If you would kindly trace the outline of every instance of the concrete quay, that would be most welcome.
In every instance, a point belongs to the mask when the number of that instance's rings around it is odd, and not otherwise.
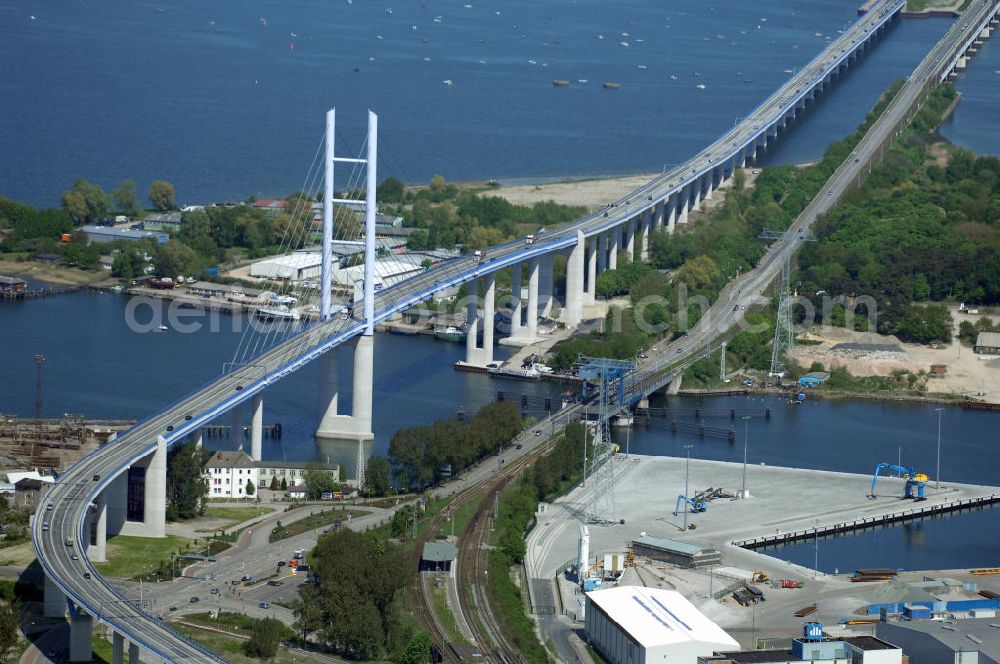
[[[826,574],[736,545],[749,540],[828,528],[858,521],[858,527],[871,527],[872,521],[916,510],[942,510],[954,504],[1000,497],[999,488],[946,482],[937,490],[932,480],[924,487],[927,500],[917,503],[903,498],[903,479],[881,476],[876,488],[877,498],[868,498],[872,475],[756,465],[747,465],[748,498],[711,500],[705,512],[687,514],[694,530],[683,530],[684,513],[673,514],[677,496],[685,491],[685,458],[618,455],[614,460],[616,520],[624,519],[624,525],[589,525],[591,562],[607,553],[624,552],[628,542],[645,534],[716,548],[722,552],[722,568],[690,570],[640,558],[638,568],[628,570],[624,583],[677,589],[745,645],[764,634],[793,635],[802,621],[791,614],[814,603],[820,607],[813,617],[832,625],[852,615],[865,604],[877,584],[855,584],[847,580],[848,569],[839,575]],[[579,528],[596,483],[589,479],[586,485],[542,508],[527,541],[526,569],[533,608],[538,615],[541,632],[558,643],[565,641],[567,632],[580,626],[572,620],[581,591],[563,578],[562,570],[577,559]],[[725,598],[727,587],[739,583],[741,577],[759,569],[774,579],[787,578],[806,581],[806,589],[766,589],[768,601],[752,611]],[[736,494],[743,488],[743,464],[691,459],[689,485],[691,495],[714,486]]]

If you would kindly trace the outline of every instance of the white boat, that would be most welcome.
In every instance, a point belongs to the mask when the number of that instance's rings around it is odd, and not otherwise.
[[[621,41],[620,44],[623,47],[629,47],[629,43],[626,41]]]
[[[495,376],[525,380],[536,380],[540,378],[541,374],[533,368],[517,368],[495,367],[488,368],[488,373]]]
[[[707,88],[706,87],[704,84],[698,84],[696,87],[699,89],[703,90]]]
[[[158,328],[161,331],[167,331],[169,330],[168,326],[164,324],[160,324]]]
[[[641,70],[646,70],[647,68],[647,66],[643,64],[639,64],[641,65],[637,65],[637,68]]]
[[[299,312],[284,305],[279,305],[275,306],[260,306],[255,309],[255,315],[258,319],[268,321],[297,321],[301,318]]]
[[[451,86],[453,85],[453,81],[450,79],[445,79],[442,83],[447,86]]]

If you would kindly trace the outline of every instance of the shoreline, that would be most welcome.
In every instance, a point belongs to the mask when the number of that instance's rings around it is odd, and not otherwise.
[[[808,398],[830,400],[849,400],[883,402],[887,401],[900,403],[953,405],[966,409],[976,409],[976,406],[967,406],[963,404],[981,404],[989,406],[996,405],[1000,409],[1000,404],[989,401],[972,399],[958,394],[951,396],[944,393],[930,393],[926,395],[887,392],[883,393],[843,391],[830,391],[802,390]],[[786,397],[793,396],[794,392],[779,390],[753,390],[722,387],[718,388],[696,388],[679,390],[678,396],[697,397],[716,397],[740,395]],[[992,410],[990,407],[983,410]]]

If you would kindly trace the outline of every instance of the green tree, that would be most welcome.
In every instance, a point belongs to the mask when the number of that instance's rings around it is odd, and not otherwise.
[[[245,494],[250,497],[254,496],[256,489],[254,483],[248,479],[245,489]]]
[[[73,188],[63,194],[62,201],[63,207],[76,223],[95,223],[107,215],[111,207],[112,202],[110,197],[100,187],[81,178],[74,181]]]
[[[282,477],[280,485],[280,490],[283,491],[287,491],[288,487],[288,483],[286,478]]]
[[[254,619],[250,632],[250,639],[243,644],[243,651],[246,656],[262,659],[269,659],[275,656],[280,643],[283,624],[277,620],[272,618]]]
[[[18,621],[19,607],[16,601],[12,599],[8,601],[0,601],[0,664],[7,664],[12,661],[15,648],[20,640]]]
[[[203,266],[203,260],[195,251],[179,240],[172,239],[157,248],[154,260],[156,271],[161,276],[175,278],[182,275],[191,275],[200,273]]]
[[[204,467],[211,453],[207,450],[199,449],[193,442],[175,447],[168,453],[167,484],[167,517],[172,520],[189,519],[204,514],[205,500],[209,492],[208,480],[204,475]]]
[[[363,490],[370,495],[379,496],[383,496],[387,494],[389,489],[391,478],[391,466],[389,461],[386,457],[380,456],[373,456],[369,459],[365,474],[365,480]]]
[[[311,464],[306,467],[304,474],[304,482],[308,499],[319,500],[324,492],[333,492],[337,487],[337,482],[335,477],[332,472],[318,465]]]
[[[272,475],[271,481],[269,485],[269,490],[274,491],[278,490],[279,486],[277,479],[277,475],[273,476]]]
[[[119,210],[130,216],[135,214],[139,211],[138,194],[137,185],[135,180],[127,179],[120,184],[112,193],[113,198],[118,210]]]
[[[404,183],[395,177],[389,177],[380,184],[377,189],[377,198],[381,203],[399,204],[404,202]]]
[[[148,197],[155,209],[162,211],[172,210],[175,206],[174,187],[170,182],[162,180],[157,180],[152,183],[148,193]]]
[[[421,630],[413,635],[403,651],[399,660],[399,664],[426,664],[431,661],[431,640],[429,632]]]
[[[444,177],[440,175],[434,175],[430,182],[430,189],[433,191],[440,191],[444,190],[446,183]]]

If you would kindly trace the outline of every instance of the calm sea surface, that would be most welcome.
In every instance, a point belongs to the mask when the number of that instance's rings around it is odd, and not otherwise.
[[[42,205],[54,205],[77,176],[111,189],[124,178],[136,178],[143,193],[154,178],[173,181],[180,202],[191,203],[283,194],[300,189],[323,131],[323,111],[337,106],[341,152],[358,152],[364,135],[365,108],[380,113],[380,174],[422,183],[438,172],[450,179],[515,178],[654,171],[685,160],[761,102],[794,69],[806,63],[856,15],[856,0],[775,0],[764,4],[722,0],[527,1],[470,4],[432,0],[387,3],[304,0],[277,5],[259,0],[52,1],[44,3],[0,0],[0,194]],[[949,24],[946,20],[898,21],[857,68],[831,89],[810,117],[767,157],[767,162],[816,160],[830,140],[850,133],[890,81],[906,75]],[[955,119],[975,133],[982,117],[968,121]],[[573,81],[569,88],[553,88],[553,78]],[[621,90],[603,90],[603,81],[620,82]]]

